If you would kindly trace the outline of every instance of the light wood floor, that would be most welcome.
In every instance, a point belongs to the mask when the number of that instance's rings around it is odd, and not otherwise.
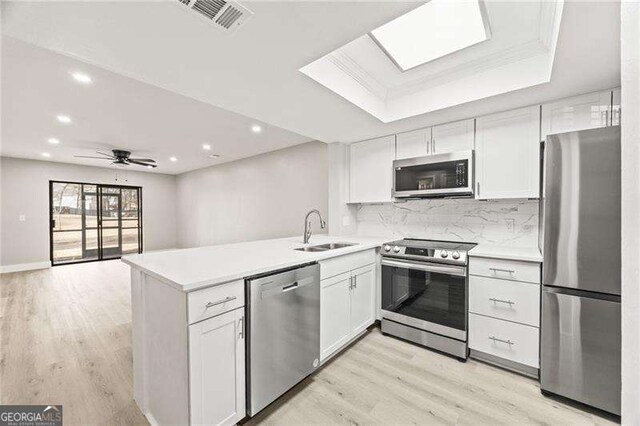
[[[116,260],[80,265],[62,266],[47,270],[0,275],[1,312],[0,404],[64,404],[65,424],[148,424],[132,399],[131,319],[128,267]],[[316,374],[302,382],[274,404],[249,421],[248,425],[264,423],[283,425],[320,424],[607,424],[609,420],[542,396],[535,381],[471,360],[465,363],[383,335],[375,328]]]

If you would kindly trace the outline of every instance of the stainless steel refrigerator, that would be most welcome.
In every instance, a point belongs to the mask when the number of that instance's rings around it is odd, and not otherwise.
[[[548,136],[544,147],[543,194],[541,208],[543,215],[543,273],[541,345],[541,387],[543,392],[563,396],[620,416],[621,370],[621,336],[620,195],[621,191],[620,178],[621,153],[620,148],[620,126]]]

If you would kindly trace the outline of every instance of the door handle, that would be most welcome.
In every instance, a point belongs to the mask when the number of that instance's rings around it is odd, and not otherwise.
[[[239,338],[244,338],[244,316],[240,318],[239,323]]]

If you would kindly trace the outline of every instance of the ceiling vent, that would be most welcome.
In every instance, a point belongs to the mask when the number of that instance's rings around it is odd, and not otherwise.
[[[189,7],[193,13],[201,19],[213,25],[220,30],[226,33],[232,33],[250,17],[254,14],[251,11],[236,2],[223,0],[178,0],[181,6]]]

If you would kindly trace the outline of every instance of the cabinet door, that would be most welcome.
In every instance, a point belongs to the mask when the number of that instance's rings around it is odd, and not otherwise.
[[[539,106],[535,106],[477,118],[476,123],[476,199],[535,198],[539,197],[540,140],[539,133]]]
[[[392,163],[395,157],[395,136],[388,136],[372,140],[350,144],[350,203],[371,202],[383,202],[392,201]]]
[[[610,125],[611,109],[611,91],[601,91],[561,100],[551,103],[542,105],[542,141],[547,135],[603,127]]]
[[[245,350],[244,327],[244,308],[240,308],[189,326],[190,382],[191,424],[224,425],[234,425],[245,416]]]
[[[321,360],[323,360],[350,340],[350,298],[351,274],[348,272],[321,281],[321,324],[320,328],[321,356]]]
[[[615,126],[621,124],[621,88],[617,88],[613,90],[612,97],[612,114],[611,125]]]
[[[470,119],[461,121],[434,126],[432,130],[432,154],[438,154],[458,151],[471,150],[474,148],[474,119]]]
[[[432,137],[432,128],[426,128],[404,133],[398,134],[396,138],[396,159],[405,159],[425,156],[430,154],[431,141]]]
[[[354,336],[363,331],[374,322],[375,288],[375,265],[370,265],[359,269],[352,271],[352,275],[353,279],[351,293],[351,336]]]

